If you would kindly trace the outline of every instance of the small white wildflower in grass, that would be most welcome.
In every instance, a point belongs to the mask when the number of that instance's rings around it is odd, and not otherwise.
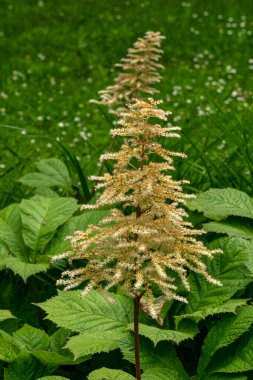
[[[47,58],[46,57],[44,54],[40,53],[38,53],[37,56],[41,61],[43,61]]]
[[[206,115],[205,111],[199,106],[197,108],[198,117],[199,115],[201,117]]]
[[[54,77],[50,77],[50,83],[53,87],[54,86],[56,85],[56,81]]]
[[[81,131],[79,134],[82,139],[86,141],[87,139],[88,141],[88,137],[85,131]]]
[[[191,7],[191,3],[187,2],[183,2],[181,3],[182,7],[188,8]]]
[[[6,100],[6,98],[7,100],[9,96],[4,92],[0,92],[0,96],[1,98]]]

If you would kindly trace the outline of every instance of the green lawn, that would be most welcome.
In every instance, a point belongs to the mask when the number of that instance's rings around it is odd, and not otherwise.
[[[59,142],[78,157],[86,176],[97,170],[98,157],[102,150],[106,150],[110,140],[109,134],[110,122],[96,105],[88,103],[90,98],[97,98],[97,92],[112,83],[115,74],[113,65],[126,55],[127,50],[135,40],[149,30],[159,31],[167,37],[163,44],[164,54],[162,60],[164,67],[162,83],[158,87],[166,108],[174,112],[171,122],[182,127],[183,135],[177,149],[186,151],[189,158],[178,164],[178,176],[191,180],[191,190],[197,191],[211,187],[221,187],[230,186],[253,193],[252,178],[252,147],[253,143],[252,118],[253,53],[252,48],[253,2],[249,0],[184,1],[168,0],[145,1],[87,0],[38,0],[1,0],[0,15],[1,84],[0,95],[0,189],[3,195],[1,202],[3,206],[24,196],[24,189],[14,182],[22,173],[31,171],[35,160],[47,157],[64,157]]]

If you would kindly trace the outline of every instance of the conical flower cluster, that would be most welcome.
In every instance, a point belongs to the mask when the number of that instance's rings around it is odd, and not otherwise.
[[[139,38],[134,44],[132,48],[128,49],[128,53],[127,57],[122,59],[120,64],[115,65],[123,69],[114,80],[115,84],[99,92],[100,96],[100,101],[91,101],[108,106],[110,112],[120,111],[128,102],[134,98],[139,98],[146,94],[152,95],[159,91],[152,87],[155,84],[159,82],[161,78],[157,70],[163,67],[162,65],[158,63],[162,52],[160,48],[162,41],[165,37],[158,32],[148,31],[143,38]]]
[[[112,205],[111,214],[103,219],[97,226],[91,224],[86,231],[78,231],[70,238],[73,249],[54,259],[67,258],[71,261],[85,259],[85,266],[64,272],[58,284],[64,285],[66,290],[84,284],[83,296],[94,288],[108,290],[118,284],[128,294],[134,297],[140,294],[145,294],[145,308],[155,319],[157,316],[156,294],[162,294],[166,300],[175,299],[186,302],[184,298],[178,294],[178,287],[182,284],[189,290],[187,275],[189,270],[202,274],[210,283],[222,285],[210,276],[202,259],[203,255],[210,257],[219,250],[210,251],[194,236],[201,235],[204,231],[194,229],[190,222],[186,221],[187,214],[181,206],[190,195],[184,194],[181,186],[188,181],[175,181],[168,173],[173,170],[173,156],[185,157],[185,154],[168,151],[156,141],[158,137],[171,138],[179,138],[178,127],[165,127],[154,121],[159,119],[163,122],[167,120],[168,113],[159,107],[159,102],[151,100],[136,100],[122,113],[117,127],[110,132],[115,136],[124,136],[124,141],[119,152],[103,154],[99,160],[115,160],[114,173],[92,178],[97,182],[97,189],[105,189],[95,205],[85,205],[84,208],[97,208]]]

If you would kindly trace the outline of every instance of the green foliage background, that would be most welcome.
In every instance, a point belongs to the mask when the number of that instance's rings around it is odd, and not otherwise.
[[[187,153],[187,160],[176,160],[177,170],[174,177],[188,179],[192,183],[184,188],[199,195],[187,204],[191,222],[206,230],[205,243],[214,248],[222,247],[224,253],[208,263],[210,273],[224,284],[221,289],[211,285],[195,274],[190,274],[191,292],[187,294],[188,304],[168,303],[160,313],[165,325],[160,326],[143,313],[140,320],[142,379],[147,380],[244,380],[253,378],[252,292],[253,270],[253,148],[252,110],[253,60],[253,2],[249,0],[180,1],[172,0],[125,0],[0,0],[0,271],[0,379],[9,380],[102,380],[129,380],[134,378],[132,302],[120,294],[116,294],[113,306],[95,291],[84,299],[80,299],[78,291],[57,294],[55,283],[67,265],[63,260],[52,266],[49,258],[69,249],[69,242],[63,238],[100,220],[109,210],[80,213],[79,204],[95,200],[88,176],[99,171],[98,156],[109,149],[110,141],[109,131],[114,121],[106,110],[88,102],[97,96],[97,92],[112,83],[115,73],[113,65],[121,59],[135,40],[149,30],[159,31],[166,36],[163,46],[163,80],[158,86],[165,108],[174,112],[170,123],[182,126],[182,140],[162,142],[168,148]]]

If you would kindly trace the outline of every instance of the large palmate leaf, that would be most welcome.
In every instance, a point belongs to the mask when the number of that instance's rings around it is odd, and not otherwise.
[[[9,257],[5,257],[1,258],[1,264],[5,267],[10,269],[16,274],[17,274],[22,277],[25,282],[30,276],[31,276],[36,274],[40,272],[46,271],[49,267],[51,265],[43,259],[43,261],[41,262],[33,263],[29,263],[21,260],[21,259],[15,257],[7,256]]]
[[[140,362],[141,368],[145,371],[157,372],[158,374],[161,369],[169,374],[176,376],[175,379],[186,380],[190,380],[182,365],[177,356],[174,347],[168,342],[160,342],[155,349],[153,344],[150,340],[140,337]],[[125,359],[134,364],[135,363],[134,348],[134,340],[133,336],[129,334],[124,337],[120,342],[120,348]],[[173,377],[168,377],[168,379],[173,379]]]
[[[29,325],[25,324],[22,328],[14,332],[13,335],[14,340],[24,347],[28,350],[32,351],[35,350],[47,350],[49,345],[49,338],[47,334],[42,330],[33,327]]]
[[[232,217],[228,219],[223,221],[216,221],[207,223],[203,225],[203,228],[208,232],[214,232],[219,233],[226,234],[230,236],[234,236],[247,239],[253,239],[253,220],[244,218],[238,218]]]
[[[71,330],[77,332],[110,332],[108,331],[118,332],[125,331],[127,324],[132,321],[133,311],[132,301],[126,297],[110,295],[114,298],[114,303],[110,303],[98,292],[94,291],[90,292],[87,296],[82,298],[80,295],[80,291],[59,292],[59,295],[39,304],[40,307],[47,312],[49,318],[60,327],[67,327]]]
[[[218,287],[209,283],[201,276],[194,273],[190,273],[189,280],[191,291],[187,297],[188,303],[181,311],[182,315],[176,317],[177,321],[183,318],[184,313],[189,319],[189,314],[194,314],[192,319],[196,321],[196,318],[203,315],[198,312],[203,311],[205,316],[219,312],[233,311],[236,306],[239,306],[241,301],[236,300],[227,302],[229,298],[239,290],[243,289],[249,282],[253,280],[253,266],[251,257],[252,255],[253,242],[238,238],[222,238],[213,242],[209,248],[221,248],[224,254],[218,254],[210,261],[206,261],[209,273],[215,278],[221,281],[223,287]],[[223,304],[225,307],[224,311],[222,309]]]
[[[231,215],[250,218],[253,218],[253,199],[245,193],[241,191],[230,188],[225,189],[210,189],[207,191],[198,195],[196,199],[187,202],[187,206],[192,210],[196,210],[200,212],[203,212],[206,217],[211,219],[218,220],[224,219]]]
[[[197,334],[198,330],[193,324],[190,331],[184,332],[173,330],[164,329],[139,323],[139,334],[144,336],[149,339],[153,342],[155,346],[160,342],[163,341],[170,341],[174,342],[178,344],[183,341],[189,339],[193,339],[193,337]],[[129,327],[130,330],[133,330],[134,327],[133,324],[130,324]]]
[[[253,306],[247,306],[239,309],[236,315],[230,315],[225,317],[221,320],[216,323],[207,336],[202,347],[201,356],[199,361],[198,370],[199,379],[203,379],[203,375],[207,368],[215,352],[224,347],[232,343],[237,339],[249,329],[252,323],[253,319]]]
[[[21,231],[22,231],[21,215],[19,205],[17,204],[13,204],[0,211],[0,242],[4,244],[7,248],[10,253],[20,258],[26,258],[26,248],[23,240]]]
[[[182,314],[174,317],[175,319],[176,324],[177,328],[179,324],[183,319],[189,319],[197,323],[204,319],[208,316],[212,315],[228,313],[236,313],[236,311],[239,306],[243,306],[246,305],[249,300],[247,299],[231,299],[229,300],[224,302],[217,306],[215,306],[205,307],[200,310],[187,314]]]
[[[136,378],[131,375],[127,373],[120,370],[104,368],[104,367],[90,373],[88,377],[88,380],[99,380],[103,379],[110,380],[133,380]]]
[[[97,225],[100,220],[105,216],[108,215],[108,210],[92,210],[90,211],[84,211],[81,215],[73,217],[66,223],[61,227],[59,231],[54,238],[53,238],[47,251],[47,255],[53,256],[68,250],[71,246],[70,242],[69,240],[65,241],[66,236],[70,236],[74,234],[74,232],[79,230],[83,231],[87,229],[87,227],[91,224]]]
[[[67,356],[62,355],[58,353],[50,351],[37,350],[32,352],[32,354],[44,364],[53,368],[58,367],[62,365],[73,365],[78,364],[78,362],[74,360],[74,359],[71,354]]]
[[[31,187],[38,188],[43,188],[48,187],[48,188],[56,186],[61,188],[68,192],[72,192],[72,183],[70,177],[69,172],[65,164],[61,160],[54,158],[50,158],[48,159],[43,159],[36,163],[37,168],[39,169],[40,173],[30,173],[20,178],[18,181],[22,183]]]
[[[65,345],[70,335],[72,334],[70,330],[64,328],[60,328],[54,332],[50,337],[49,347],[51,351],[53,351],[62,354],[62,353],[66,354],[66,350],[68,353],[68,350],[62,348],[65,346]]]
[[[104,352],[108,352],[115,349],[119,347],[119,341],[123,338],[125,334],[120,332],[114,332],[111,331],[107,332],[92,332],[94,333],[85,332],[71,338],[65,346],[74,354],[75,359],[79,358],[83,356],[90,355],[97,353]]]
[[[77,209],[76,200],[72,198],[45,198],[40,196],[36,196],[31,199],[22,201],[20,206],[21,208],[21,215],[23,226],[23,237],[26,245],[34,251],[34,252],[43,251],[45,247],[55,234],[58,227],[67,221],[75,211]]]
[[[32,354],[26,353],[21,353],[16,360],[9,364],[8,368],[4,368],[4,380],[33,380],[43,376],[49,374],[47,368],[36,358]]]
[[[42,187],[44,188],[36,188],[34,191],[35,194],[43,197],[50,198],[60,197],[60,195],[55,191],[50,188],[46,187]]]
[[[13,337],[4,331],[0,329],[0,360],[10,363],[11,362],[17,358],[21,351],[22,347],[15,341]]]
[[[210,373],[213,372],[236,373],[249,371],[253,370],[253,328],[249,333],[245,334],[232,345],[234,346],[221,352],[216,355],[210,366]]]

